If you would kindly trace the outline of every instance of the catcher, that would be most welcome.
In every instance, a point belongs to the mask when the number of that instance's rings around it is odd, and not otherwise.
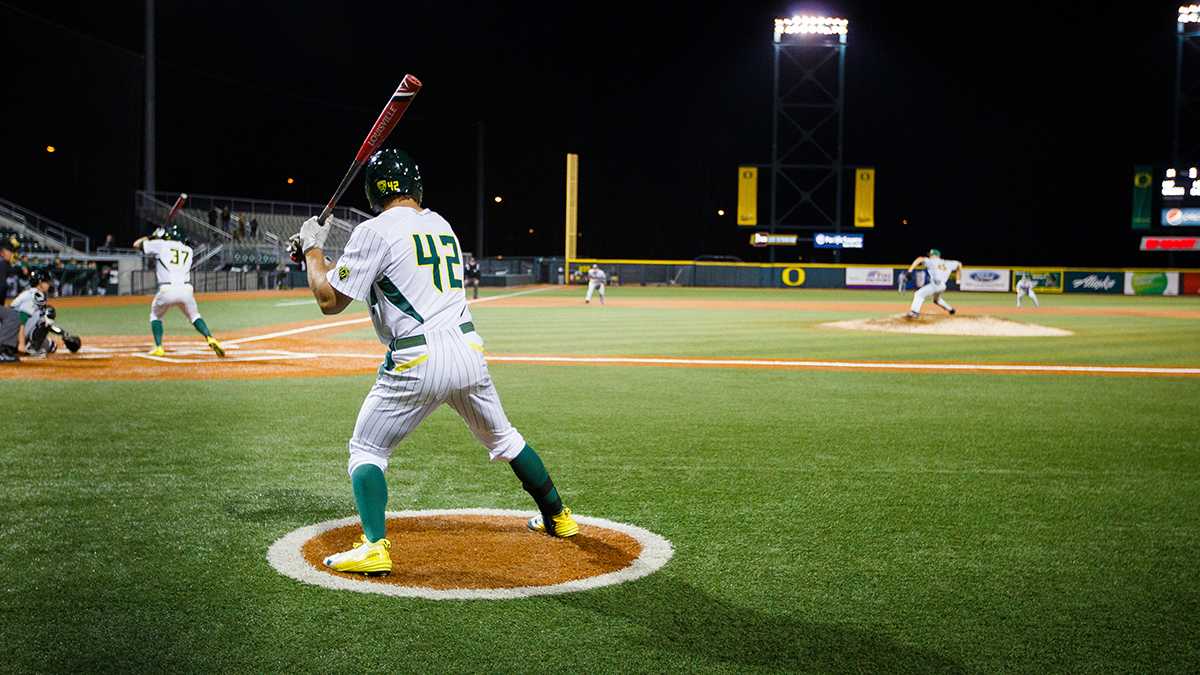
[[[43,357],[56,351],[58,346],[52,336],[58,336],[71,352],[77,352],[81,346],[80,338],[69,334],[55,323],[56,311],[54,307],[47,304],[47,294],[52,283],[48,275],[40,271],[33,271],[30,278],[30,287],[17,296],[13,304],[13,309],[17,312],[19,324],[16,348],[27,356],[36,357]]]

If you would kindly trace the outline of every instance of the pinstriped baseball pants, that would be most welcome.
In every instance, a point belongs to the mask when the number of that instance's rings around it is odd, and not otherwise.
[[[525,446],[525,440],[511,424],[505,414],[484,357],[482,341],[476,332],[464,333],[455,327],[425,333],[426,344],[393,351],[392,356],[395,365],[389,370],[383,370],[361,406],[349,447],[350,452],[349,473],[364,464],[373,464],[385,470],[392,450],[430,414],[445,402],[455,409],[477,438],[488,449],[491,460],[512,461]]]

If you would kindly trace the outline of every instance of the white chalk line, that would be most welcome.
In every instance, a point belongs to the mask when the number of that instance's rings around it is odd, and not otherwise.
[[[260,335],[246,337],[229,340],[222,344],[233,345],[259,341],[305,333],[315,331],[370,322],[370,316],[332,322],[324,322],[312,325]],[[547,286],[518,292],[468,300],[468,305],[488,302],[551,290],[554,286]]]
[[[308,305],[315,305],[316,303],[315,299],[308,299],[304,300],[300,300],[281,302],[275,303],[273,307],[286,307]]]
[[[342,577],[314,567],[302,556],[304,542],[330,529],[360,523],[358,516],[326,521],[294,530],[272,543],[267,552],[268,563],[279,573],[304,583],[331,589],[431,600],[504,600],[566,593],[619,584],[645,577],[661,568],[673,557],[674,549],[669,540],[641,527],[600,518],[575,515],[575,519],[581,524],[618,531],[633,537],[643,546],[639,556],[626,567],[614,572],[552,585],[508,588],[460,589],[439,589],[416,586],[400,586]],[[412,518],[465,515],[530,517],[534,513],[504,509],[467,508],[457,509],[387,512],[389,518],[403,517]],[[529,536],[546,536],[530,532]],[[523,527],[518,520],[516,527]]]

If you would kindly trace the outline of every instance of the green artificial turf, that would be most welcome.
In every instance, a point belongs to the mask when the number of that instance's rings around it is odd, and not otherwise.
[[[75,382],[4,381],[10,419],[20,421],[0,446],[0,607],[6,670],[517,672],[717,672],[1189,671],[1200,665],[1200,432],[1199,379],[514,365],[497,363],[491,369],[510,418],[537,449],[575,512],[636,524],[670,539],[676,554],[664,569],[636,582],[574,594],[509,601],[438,602],[357,594],[310,587],[277,574],[265,561],[267,546],[296,527],[355,513],[346,472],[346,442],[371,376],[249,381]],[[611,307],[512,309],[482,303],[474,311],[493,351],[813,356],[798,350],[853,353],[843,334],[810,328],[811,319],[747,311],[740,319],[763,328],[757,333],[697,310],[637,312]],[[507,467],[491,463],[454,412],[442,408],[398,448],[389,469],[390,508],[534,507]],[[1072,337],[1042,360],[1200,364],[1194,346],[1116,341],[1113,358],[1074,353]],[[863,359],[885,358],[899,344],[915,359],[947,360],[942,341],[860,341]],[[1196,323],[1153,318],[1159,330],[1196,342]],[[1026,349],[1005,341],[981,358],[1011,359]],[[731,291],[714,296],[774,298],[774,292]],[[678,298],[680,289],[629,290]],[[1174,299],[1162,306],[1195,309],[1194,300]],[[403,565],[403,541],[396,541],[392,557]]]

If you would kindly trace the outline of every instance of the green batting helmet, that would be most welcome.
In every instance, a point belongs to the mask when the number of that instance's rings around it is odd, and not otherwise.
[[[941,253],[939,249],[934,248],[929,251],[928,255],[931,257],[941,257]]]
[[[404,151],[392,148],[384,148],[372,155],[367,162],[365,178],[365,190],[369,205],[375,213],[380,213],[389,200],[398,196],[408,196],[420,204],[423,196],[423,185],[419,168],[414,160]]]

